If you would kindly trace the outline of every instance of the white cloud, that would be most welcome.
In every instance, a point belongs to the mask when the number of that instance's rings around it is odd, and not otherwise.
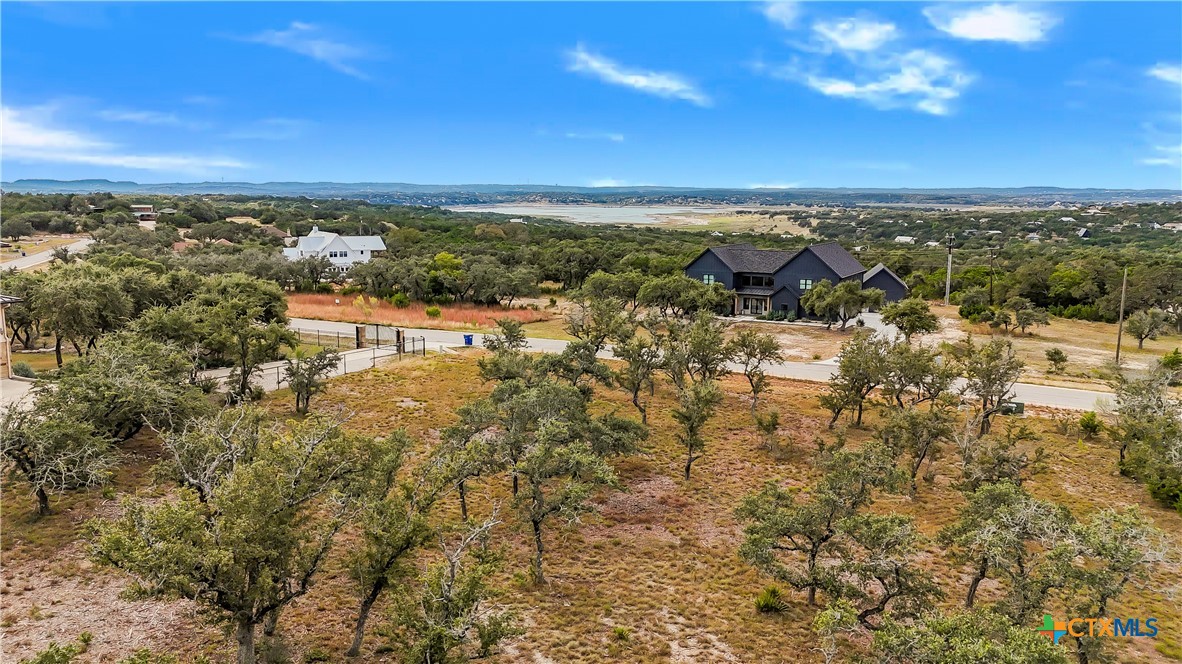
[[[795,27],[802,12],[800,2],[783,1],[781,2],[768,2],[763,5],[762,12],[768,20],[786,29],[791,29]]]
[[[781,183],[757,183],[748,185],[748,189],[795,189],[801,187],[803,183],[801,182],[785,182]]]
[[[310,123],[304,120],[277,117],[263,119],[243,127],[231,131],[226,134],[226,138],[238,140],[270,140],[277,141],[292,140],[301,136]]]
[[[826,45],[844,51],[872,51],[877,49],[898,36],[898,30],[894,24],[867,18],[847,18],[831,21],[819,21],[812,26],[813,30]]]
[[[650,183],[638,183],[612,178],[601,178],[591,180],[587,185],[591,187],[617,188],[622,187],[651,187],[658,186]]]
[[[1032,43],[1044,40],[1048,32],[1060,22],[1059,18],[1035,7],[1012,4],[995,3],[987,5],[940,5],[924,8],[923,13],[935,28],[957,38],[978,41],[1001,41],[1017,43]]]
[[[1158,63],[1146,71],[1147,75],[1169,83],[1178,84],[1182,84],[1182,66],[1178,65],[1173,65],[1164,63]]]
[[[51,112],[44,108],[30,109],[18,109],[5,106],[0,109],[0,133],[2,140],[0,147],[4,158],[24,162],[69,163],[117,167],[142,170],[201,174],[220,169],[240,169],[249,166],[239,160],[227,157],[180,154],[148,154],[128,152],[116,144],[95,138],[73,130],[50,126],[46,121]]]
[[[625,137],[622,133],[606,132],[565,132],[564,137],[569,139],[584,140],[604,140],[619,143],[625,141]]]
[[[961,70],[955,62],[925,50],[917,49],[906,52],[858,60],[858,70],[852,79],[813,73],[800,73],[796,68],[782,68],[775,73],[782,78],[800,80],[809,87],[827,96],[861,100],[879,109],[907,108],[934,115],[945,115],[951,112],[951,104],[972,81],[972,77]]]
[[[144,110],[107,109],[99,112],[98,117],[103,120],[110,122],[118,122],[148,125],[172,126],[190,129],[199,129],[207,126],[201,123],[191,122],[183,119],[174,113]]]
[[[1159,156],[1145,158],[1141,160],[1142,164],[1149,165],[1175,167],[1174,168],[1182,167],[1182,144],[1169,146],[1153,146],[1153,149]]]
[[[292,22],[286,30],[266,30],[254,35],[235,38],[241,41],[263,44],[290,51],[317,60],[342,73],[361,79],[369,77],[354,66],[353,61],[365,59],[373,55],[365,48],[354,43],[331,39],[320,26],[299,22]]]
[[[606,83],[630,88],[648,94],[664,98],[680,99],[705,107],[711,105],[712,100],[691,82],[678,74],[669,72],[659,72],[628,67],[606,57],[589,51],[580,43],[576,48],[568,52],[568,71],[589,75]]]

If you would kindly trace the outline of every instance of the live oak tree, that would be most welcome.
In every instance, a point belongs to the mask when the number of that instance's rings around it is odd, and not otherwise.
[[[909,298],[887,304],[882,308],[881,313],[883,322],[897,327],[909,343],[914,334],[932,333],[939,329],[939,322],[937,317],[931,312],[930,307],[925,300],[918,298]]]
[[[831,429],[844,411],[852,410],[856,412],[855,425],[861,426],[865,403],[870,393],[884,381],[885,360],[890,344],[889,339],[864,331],[860,331],[843,346],[838,359],[838,371],[829,382],[827,392],[820,397],[821,404],[833,414],[828,425]]]
[[[632,403],[640,414],[642,424],[647,424],[647,400],[643,400],[641,394],[647,391],[650,395],[655,387],[654,378],[657,372],[662,366],[662,356],[658,345],[652,338],[637,334],[633,334],[626,339],[615,344],[612,350],[616,359],[623,361],[624,365],[615,371],[614,376],[615,382],[630,395]]]
[[[373,441],[344,434],[336,420],[310,420],[286,430],[266,422],[262,413],[251,409],[228,409],[213,417],[196,421],[184,430],[162,436],[166,460],[164,472],[177,480],[180,487],[172,497],[159,501],[129,497],[119,518],[89,524],[94,558],[133,574],[141,591],[190,598],[211,615],[233,625],[240,664],[253,664],[256,625],[273,620],[287,604],[308,592],[329,551],[332,542],[356,500],[349,494],[372,454]]]
[[[914,618],[927,612],[942,595],[938,586],[917,560],[923,539],[916,531],[912,518],[902,515],[858,514],[844,518],[837,526],[843,545],[838,549],[831,570],[836,582],[835,589],[837,596],[851,603],[857,610],[856,619],[864,628],[878,630],[880,617],[886,615],[898,618]]]
[[[456,488],[461,511],[461,518],[466,522],[469,518],[467,486],[468,480],[498,471],[505,464],[496,452],[494,434],[490,429],[496,424],[497,408],[491,400],[483,399],[464,404],[458,411],[459,421],[443,430],[440,435],[443,445],[441,453],[446,460],[447,468],[443,473]]]
[[[961,456],[961,479],[955,486],[962,491],[971,492],[984,484],[1008,481],[1020,486],[1032,476],[1046,470],[1046,456],[1044,448],[1036,444],[1031,450],[1029,444],[1039,441],[1038,433],[1023,423],[1009,422],[1002,432],[981,436],[975,419],[970,418],[965,422],[962,430],[952,435]]]
[[[120,280],[113,270],[95,265],[82,263],[59,266],[49,271],[37,291],[35,313],[43,328],[55,334],[55,356],[59,367],[63,365],[62,342],[70,342],[81,357],[84,347],[91,348],[99,336],[122,327],[134,312],[131,298],[122,290]]]
[[[1146,339],[1157,339],[1158,335],[1167,327],[1168,318],[1164,311],[1157,308],[1135,312],[1126,320],[1126,328],[1131,335],[1138,339],[1138,348],[1142,350]]]
[[[738,518],[747,524],[740,555],[760,570],[799,590],[807,590],[809,605],[815,604],[818,589],[840,597],[840,587],[829,559],[836,555],[840,547],[840,524],[873,501],[875,489],[897,487],[900,477],[893,464],[889,451],[876,444],[870,444],[855,452],[841,448],[828,451],[821,463],[825,473],[817,483],[802,496],[775,483],[768,483],[760,492],[747,496],[736,511]]]
[[[1066,650],[1025,624],[1015,626],[1005,617],[993,612],[979,610],[952,614],[933,612],[916,621],[898,621],[889,619],[873,634],[871,661],[881,664],[962,664],[968,662],[988,662],[992,664],[1067,664]]]
[[[724,334],[725,325],[706,312],[700,312],[692,322],[672,320],[667,323],[668,333],[658,337],[662,355],[662,366],[677,390],[679,406],[673,412],[673,418],[682,427],[677,437],[686,448],[685,478],[688,482],[693,463],[701,457],[706,442],[703,433],[704,427],[723,398],[716,381],[727,372],[727,364],[733,357],[733,348],[726,342]]]
[[[659,336],[665,371],[676,388],[681,389],[689,382],[714,381],[727,373],[727,363],[733,359],[733,348],[726,342],[725,335],[726,324],[707,312],[700,312],[692,321],[672,320],[667,322],[667,334]]]
[[[948,407],[942,405],[928,410],[907,409],[894,412],[886,420],[879,433],[880,438],[886,446],[901,453],[906,453],[909,458],[907,470],[909,474],[911,491],[917,491],[916,479],[920,469],[926,461],[930,465],[939,458],[942,444],[950,439],[953,429],[952,425],[953,417]]]
[[[1169,386],[1174,374],[1164,367],[1160,366],[1146,375],[1133,377],[1120,376],[1115,386],[1115,402],[1112,413],[1113,425],[1108,428],[1109,436],[1118,449],[1120,471],[1124,474],[1145,483],[1153,497],[1167,506],[1177,507],[1182,501],[1182,401],[1171,394]]]
[[[50,409],[34,401],[30,410],[18,404],[6,408],[0,415],[0,458],[9,481],[27,483],[37,500],[37,513],[42,516],[50,513],[49,495],[70,490],[95,486],[106,482],[116,461],[111,440],[96,431],[92,425],[69,410]]]
[[[722,400],[722,394],[715,380],[690,383],[680,390],[678,396],[678,406],[672,412],[673,419],[680,425],[681,429],[677,434],[678,439],[686,449],[686,460],[684,468],[684,480],[689,481],[693,463],[701,458],[706,442],[702,431]]]
[[[57,382],[36,386],[39,407],[55,411],[70,412],[96,429],[102,436],[121,441],[132,437],[146,425],[166,429],[210,410],[210,405],[199,389],[187,384],[188,366],[186,356],[174,346],[157,342],[132,333],[119,333],[105,336],[102,342],[91,354],[64,367]]]
[[[780,363],[784,359],[780,345],[774,336],[761,333],[749,328],[741,329],[729,342],[732,359],[742,366],[744,375],[748,382],[752,393],[751,414],[755,418],[759,396],[767,389],[767,376],[763,368],[765,364]]]
[[[914,407],[925,402],[934,407],[950,390],[956,377],[956,370],[938,354],[931,349],[919,344],[891,343],[885,349],[881,379],[881,391],[888,405],[900,410]]]
[[[1034,307],[1028,307],[1017,310],[1014,315],[1015,326],[1024,334],[1026,333],[1028,328],[1040,325],[1049,325],[1049,315],[1045,309]]]
[[[392,620],[383,631],[404,646],[403,660],[409,664],[458,664],[491,656],[500,642],[521,632],[514,624],[515,616],[510,612],[496,610],[488,605],[495,594],[488,586],[488,580],[499,566],[499,558],[486,546],[491,529],[500,522],[494,517],[481,524],[473,526],[452,543],[441,542],[441,560],[429,568],[419,589],[403,591],[391,615]]]
[[[1072,526],[1070,514],[1061,506],[1035,499],[1010,480],[984,484],[968,495],[968,502],[961,510],[957,521],[940,531],[938,540],[950,553],[956,563],[967,566],[971,571],[964,602],[964,607],[973,608],[981,581],[990,578],[999,578],[1009,582],[1009,606],[1023,614],[1026,606],[1038,610],[1047,592],[1063,584],[1062,570],[1047,562],[1050,558],[1048,552],[1063,544]]]
[[[862,283],[855,281],[842,281],[832,287],[827,280],[823,280],[805,293],[801,301],[804,307],[816,315],[826,319],[831,325],[833,321],[841,321],[840,329],[845,329],[849,321],[856,317],[868,308],[881,306],[885,298],[885,291],[875,288],[862,288]]]
[[[325,390],[327,385],[326,377],[340,364],[341,355],[333,349],[324,349],[314,354],[310,355],[297,350],[285,363],[284,370],[286,381],[295,398],[295,409],[298,414],[307,414],[311,398]]]
[[[414,569],[409,560],[410,556],[427,542],[435,531],[428,520],[431,510],[449,485],[447,453],[434,455],[412,470],[405,468],[414,442],[405,432],[398,431],[387,438],[368,461],[369,471],[361,475],[357,493],[360,497],[355,520],[359,526],[360,542],[346,556],[347,566],[361,596],[352,643],[347,653],[350,657],[359,655],[371,610],[384,591],[413,575]]]
[[[1087,521],[1076,525],[1074,541],[1078,548],[1070,571],[1071,581],[1068,601],[1072,614],[1103,619],[1110,615],[1111,604],[1119,598],[1129,584],[1144,583],[1158,566],[1166,562],[1170,544],[1168,538],[1135,508],[1129,507],[1123,510],[1106,509],[1096,513]],[[1090,636],[1074,637],[1077,660],[1080,664],[1104,660],[1105,637]]]
[[[538,584],[545,583],[543,568],[544,552],[543,528],[553,516],[574,523],[580,515],[593,509],[589,502],[592,492],[600,486],[618,486],[615,473],[602,457],[594,453],[589,442],[581,439],[569,423],[556,419],[546,421],[524,448],[516,466],[524,486],[514,499],[514,505],[531,527],[535,551],[531,567],[532,579]]]
[[[989,433],[993,416],[1000,411],[1002,403],[1013,396],[1013,388],[1022,374],[1024,363],[1018,358],[1010,340],[994,339],[978,347],[970,337],[954,350],[965,378],[965,393],[976,398],[979,402],[980,434]]]

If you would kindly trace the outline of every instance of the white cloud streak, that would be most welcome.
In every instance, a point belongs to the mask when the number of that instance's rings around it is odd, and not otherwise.
[[[1153,149],[1157,156],[1150,157],[1142,159],[1141,163],[1145,165],[1158,166],[1164,166],[1176,168],[1182,167],[1182,144],[1177,145],[1154,146]]]
[[[772,190],[793,189],[800,188],[803,184],[803,182],[779,182],[775,183],[757,183],[748,185],[748,189],[768,189]]]
[[[881,110],[905,108],[933,115],[948,115],[952,109],[951,104],[972,81],[972,77],[962,71],[956,63],[944,57],[922,49],[916,49],[902,53],[892,53],[856,59],[857,72],[850,78],[805,71],[793,66],[779,68],[772,73],[779,78],[801,82],[810,88],[827,96],[859,100]]]
[[[564,135],[565,138],[578,140],[604,140],[612,142],[621,143],[625,141],[625,137],[622,133],[606,132],[566,132]]]
[[[802,13],[802,9],[799,2],[784,1],[782,2],[768,2],[763,5],[762,10],[763,15],[771,22],[776,24],[786,29],[793,29],[797,24]]]
[[[711,98],[693,83],[677,73],[652,71],[625,66],[611,59],[587,50],[584,45],[580,44],[567,53],[568,59],[568,71],[590,76],[608,84],[626,87],[647,94],[663,98],[685,100],[702,107],[709,107],[712,103]]]
[[[1182,65],[1170,64],[1162,62],[1156,64],[1145,72],[1149,76],[1168,83],[1178,84],[1182,85]]]
[[[923,12],[933,27],[953,37],[974,41],[999,41],[1023,44],[1043,41],[1050,30],[1061,22],[1058,17],[1035,7],[1027,5],[994,3],[986,5],[938,5],[925,8]]]
[[[198,174],[205,174],[221,169],[240,169],[249,167],[245,163],[229,157],[180,154],[150,154],[130,152],[115,143],[95,138],[73,130],[51,126],[46,121],[47,109],[19,109],[5,106],[0,109],[0,133],[2,137],[0,148],[4,159],[26,162],[83,164],[152,171]]]
[[[186,121],[174,113],[145,110],[107,109],[99,112],[98,117],[104,121],[147,125],[170,126],[192,129],[198,129],[208,126],[201,123]]]
[[[867,18],[847,18],[830,21],[819,21],[812,26],[814,33],[828,46],[843,51],[871,51],[876,50],[897,37],[899,32],[894,24]]]
[[[240,41],[262,44],[285,50],[311,58],[347,75],[367,81],[368,76],[353,65],[354,61],[368,58],[373,55],[364,47],[329,37],[321,27],[316,25],[297,21],[292,23],[285,29],[265,30],[254,35],[234,38]]]

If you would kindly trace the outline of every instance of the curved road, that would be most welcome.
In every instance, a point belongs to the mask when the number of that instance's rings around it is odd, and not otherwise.
[[[1032,405],[1075,410],[1097,410],[1113,397],[1110,392],[1018,383],[1014,388],[1014,400]],[[829,382],[837,367],[831,362],[785,362],[767,366],[767,375],[816,382]],[[448,347],[463,346],[463,332],[414,328],[402,328],[408,336],[424,337],[429,347]],[[352,323],[296,318],[292,318],[289,327],[345,334],[352,338],[356,325]],[[528,350],[543,352],[561,352],[567,345],[567,341],[550,339],[528,338]],[[478,333],[474,335],[474,345],[482,346],[484,335]],[[614,356],[609,349],[599,354],[603,357],[610,359]]]
[[[0,269],[8,270],[13,269],[20,271],[32,268],[48,262],[53,258],[53,250],[46,250],[19,258],[0,264]],[[68,249],[69,253],[75,254],[84,252],[90,245],[94,243],[94,239],[84,238],[67,245],[61,245]]]

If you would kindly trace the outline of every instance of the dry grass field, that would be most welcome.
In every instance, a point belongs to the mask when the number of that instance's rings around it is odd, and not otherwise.
[[[643,454],[612,460],[626,491],[603,491],[594,499],[599,512],[568,528],[553,528],[546,533],[548,584],[539,588],[526,581],[531,538],[510,510],[508,481],[500,476],[474,482],[468,499],[480,516],[499,504],[506,523],[498,528],[507,560],[494,584],[502,590],[499,603],[517,612],[528,633],[508,644],[496,662],[822,662],[809,629],[814,612],[799,593],[788,592],[789,610],[773,617],[755,612],[752,598],[770,581],[738,558],[742,530],[733,513],[738,501],[770,479],[802,487],[817,477],[812,464],[819,441],[833,441],[816,397],[822,385],[774,380],[766,403],[782,412],[781,454],[761,449],[748,415],[742,376],[725,379],[725,402],[707,428],[708,445],[689,482],[680,479],[683,453],[675,438],[672,391],[662,383],[650,412],[651,437]],[[162,492],[148,472],[160,450],[149,433],[129,443],[116,483],[107,489],[57,498],[55,514],[40,520],[31,517],[33,502],[19,489],[7,489],[4,505],[2,596],[3,661],[20,661],[52,639],[68,642],[84,630],[94,633],[90,661],[108,661],[144,646],[225,661],[232,659],[231,639],[217,627],[201,622],[186,602],[130,601],[116,595],[127,583],[121,575],[87,563],[80,528],[87,518],[115,513],[121,494]],[[437,442],[439,429],[453,422],[458,405],[491,389],[478,379],[472,351],[429,357],[334,379],[327,394],[312,402],[314,412],[354,412],[348,428],[377,436],[404,427],[427,448]],[[1107,506],[1135,505],[1177,544],[1182,544],[1182,516],[1152,503],[1144,488],[1116,473],[1116,453],[1104,443],[1060,435],[1053,420],[1030,417],[1049,453],[1049,470],[1031,482],[1034,495],[1064,503],[1080,518]],[[357,600],[338,557],[351,537],[346,532],[314,589],[283,614],[279,627],[294,661],[342,661]],[[1118,662],[1140,662],[1182,658],[1182,609],[1175,600],[1182,573],[1174,562],[1158,571],[1147,586],[1128,590],[1113,607],[1114,614],[1157,617],[1162,630],[1156,639],[1114,639]],[[912,515],[928,537],[953,520],[964,499],[949,484],[957,478],[952,450],[935,465],[935,481],[920,484],[916,496],[881,496],[872,509]],[[923,555],[954,607],[964,596],[966,571],[952,566],[938,546],[930,544]],[[634,415],[621,391],[600,390],[595,408]],[[362,661],[396,661],[394,654],[381,651],[382,639],[370,631]],[[266,400],[276,417],[291,417],[290,395],[280,391]],[[449,495],[438,518],[446,523],[458,519],[458,505]],[[849,430],[850,445],[859,445],[872,434],[867,430]],[[999,590],[988,584],[981,589],[986,600]],[[384,620],[385,607],[379,607],[371,626]]]
[[[482,306],[467,304],[439,305],[439,317],[429,316],[425,311],[431,306],[415,301],[404,307],[397,307],[379,298],[325,294],[304,294],[288,295],[288,315],[293,317],[361,323],[375,323],[398,326],[434,329],[488,331],[496,328],[496,319],[511,318],[527,323],[549,320],[553,314],[542,310]]]

